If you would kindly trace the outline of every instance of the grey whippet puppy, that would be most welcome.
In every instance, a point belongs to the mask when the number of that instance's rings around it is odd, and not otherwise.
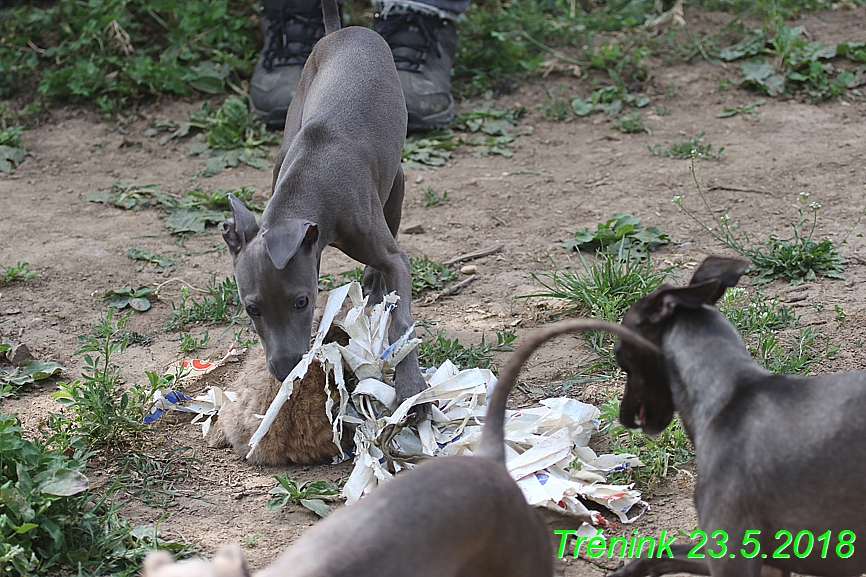
[[[274,170],[273,193],[259,223],[239,199],[229,196],[234,216],[225,221],[223,235],[232,256],[240,297],[264,347],[270,373],[282,381],[309,349],[318,282],[321,251],[330,244],[367,266],[364,282],[371,304],[380,302],[386,291],[394,291],[401,299],[393,312],[389,335],[393,343],[412,326],[410,265],[407,255],[398,248],[395,239],[400,224],[404,185],[401,158],[408,118],[402,89],[388,44],[374,31],[356,26],[342,29],[335,0],[323,1],[326,36],[317,43],[302,72],[299,88],[288,109],[284,139]],[[399,401],[427,388],[418,367],[417,351],[413,351],[396,366],[395,382]]]
[[[675,572],[689,572],[720,577],[757,577],[764,569],[832,577],[860,575],[866,572],[866,547],[853,541],[866,533],[866,499],[861,495],[866,469],[866,372],[804,377],[770,374],[751,359],[737,331],[714,306],[728,288],[735,286],[749,263],[739,259],[708,257],[685,288],[664,285],[634,304],[625,315],[622,325],[655,344],[657,350],[622,340],[615,346],[618,363],[629,374],[619,417],[623,424],[655,435],[668,425],[676,408],[695,447],[698,473],[695,500],[700,526],[708,537],[705,546],[693,551],[704,558],[687,558],[690,547],[678,546],[673,559],[640,559],[615,572],[614,577],[634,577]]]
[[[255,577],[355,577],[359,576],[380,577],[550,577],[553,573],[554,554],[551,533],[539,512],[530,507],[506,468],[503,425],[508,396],[525,361],[547,340],[566,333],[581,330],[609,330],[642,347],[653,347],[648,342],[615,324],[583,319],[555,324],[533,333],[510,357],[490,398],[479,446],[472,456],[437,457],[401,474],[354,505],[339,510],[312,528],[269,567],[257,573]],[[212,565],[200,561],[190,562],[186,572],[164,555],[154,555],[145,563],[146,577],[244,577],[248,574],[238,548],[222,550]],[[225,566],[234,566],[232,571],[224,571]]]

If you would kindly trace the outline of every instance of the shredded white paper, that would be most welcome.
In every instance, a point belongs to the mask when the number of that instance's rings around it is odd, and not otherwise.
[[[360,285],[354,282],[331,291],[312,348],[286,378],[250,441],[250,456],[269,429],[282,405],[291,397],[295,383],[304,377],[313,358],[319,361],[326,374],[333,373],[333,383],[324,383],[325,389],[339,392],[339,407],[327,394],[326,413],[332,420],[335,445],[340,448],[345,424],[354,425],[354,468],[342,492],[349,505],[393,477],[388,465],[396,471],[411,466],[412,456],[472,455],[480,439],[488,398],[497,380],[491,371],[484,369],[459,370],[450,360],[425,375],[430,388],[396,405],[397,397],[392,383],[394,368],[421,340],[411,337],[414,325],[394,344],[387,343],[390,314],[400,298],[391,293],[367,315]],[[625,524],[638,519],[649,507],[631,485],[606,484],[606,476],[615,471],[643,465],[634,455],[597,455],[587,446],[591,435],[598,431],[600,412],[596,407],[564,397],[544,399],[539,407],[506,412],[505,429],[507,468],[530,504],[603,524],[607,523],[597,511],[590,511],[580,499],[595,501],[611,510]],[[164,407],[199,412],[205,434],[229,393],[212,387],[206,404]],[[339,324],[351,338],[347,347],[323,341],[347,297],[353,306]],[[401,426],[413,406],[431,402],[430,418],[415,427]],[[360,382],[350,394],[346,387],[343,360]],[[341,453],[334,462],[348,458]]]

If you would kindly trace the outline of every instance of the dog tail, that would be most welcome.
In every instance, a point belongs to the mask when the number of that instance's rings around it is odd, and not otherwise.
[[[341,22],[340,15],[336,0],[323,0],[321,1],[324,19],[325,31],[326,35],[330,34],[341,29]]]
[[[519,373],[523,365],[538,348],[549,340],[561,335],[574,332],[592,330],[603,331],[615,334],[634,345],[659,352],[656,346],[633,331],[621,325],[594,319],[578,319],[556,323],[543,328],[531,334],[523,344],[509,357],[505,367],[499,375],[498,380],[489,402],[480,443],[475,455],[493,459],[505,464],[504,429],[505,412],[508,397],[515,384]]]

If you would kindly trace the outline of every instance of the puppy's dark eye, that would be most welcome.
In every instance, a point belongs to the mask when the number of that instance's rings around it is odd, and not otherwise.
[[[304,308],[308,305],[309,301],[308,297],[306,295],[302,295],[297,298],[295,304],[295,308],[299,310]]]
[[[249,316],[252,317],[257,317],[261,316],[261,313],[258,307],[253,303],[250,304],[246,306],[246,310]]]

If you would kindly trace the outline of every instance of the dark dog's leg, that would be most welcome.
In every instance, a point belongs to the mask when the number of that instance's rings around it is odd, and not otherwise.
[[[404,175],[401,167],[399,168],[389,195],[383,206],[383,213],[392,237],[396,239],[401,221],[402,211],[402,204],[404,196]],[[386,286],[381,272],[370,266],[366,266],[364,272],[363,285],[365,294],[369,296],[368,305],[375,305],[381,302],[385,295]]]

